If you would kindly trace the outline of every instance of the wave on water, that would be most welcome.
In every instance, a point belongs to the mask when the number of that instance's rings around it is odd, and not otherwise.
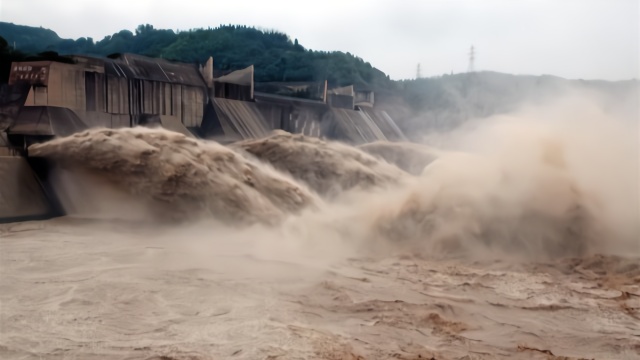
[[[199,219],[208,214],[216,219],[238,223],[276,223],[288,213],[295,213],[319,201],[315,195],[303,186],[262,164],[248,159],[226,147],[214,142],[201,141],[189,138],[181,134],[160,129],[137,128],[95,129],[31,146],[29,150],[31,156],[51,158],[63,167],[81,169],[107,179],[119,188],[130,194],[155,201],[157,205],[162,205],[162,211],[157,212],[160,216],[182,220]]]
[[[320,195],[331,198],[350,190],[364,190],[399,183],[406,175],[396,167],[378,159],[354,147],[342,143],[324,140],[299,134],[292,134],[282,131],[276,131],[270,136],[259,139],[243,141],[232,145],[232,148],[244,151],[282,171],[290,174],[299,181],[303,182]]]
[[[420,175],[425,167],[437,159],[440,153],[437,149],[425,145],[414,143],[377,141],[358,146],[359,149],[396,166],[408,173],[414,175]]]

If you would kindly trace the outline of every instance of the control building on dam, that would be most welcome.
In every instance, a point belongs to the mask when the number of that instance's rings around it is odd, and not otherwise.
[[[45,171],[37,164],[38,160],[29,158],[27,149],[30,144],[96,127],[116,128],[142,126],[159,126],[188,136],[213,140],[224,143],[265,136],[275,129],[317,137],[359,144],[381,140],[396,141],[404,139],[404,135],[387,113],[374,107],[374,93],[370,91],[356,91],[353,86],[329,89],[326,83],[280,83],[258,84],[263,91],[256,91],[253,66],[226,74],[216,74],[211,57],[203,67],[130,54],[124,54],[114,58],[96,58],[84,56],[68,56],[59,61],[18,62],[11,65],[9,83],[0,87],[0,183],[0,220],[45,217],[56,209],[47,208],[47,195],[53,191],[47,188]],[[310,95],[305,98],[285,95],[302,93]]]

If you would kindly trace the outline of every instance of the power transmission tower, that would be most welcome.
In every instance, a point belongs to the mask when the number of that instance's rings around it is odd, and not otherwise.
[[[417,65],[416,75],[416,79],[420,79],[422,77],[421,74],[421,66],[419,62]]]
[[[469,52],[469,59],[468,72],[474,72],[475,70],[475,49],[473,45],[472,45]]]

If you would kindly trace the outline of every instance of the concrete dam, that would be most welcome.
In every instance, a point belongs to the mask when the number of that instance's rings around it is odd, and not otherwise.
[[[65,214],[65,206],[60,203],[60,190],[49,179],[50,160],[30,155],[29,146],[97,128],[113,129],[143,127],[153,128],[158,127],[196,139],[213,140],[223,145],[267,136],[275,130],[358,145],[380,141],[403,141],[405,136],[387,112],[375,108],[373,91],[356,89],[352,86],[329,89],[327,83],[280,83],[275,85],[293,91],[305,91],[311,94],[309,99],[256,91],[252,67],[224,74],[215,73],[211,57],[203,67],[130,54],[123,54],[113,58],[96,58],[84,56],[68,56],[65,61],[37,61],[12,63],[9,82],[0,88],[0,178],[0,222],[8,222],[46,218]]]

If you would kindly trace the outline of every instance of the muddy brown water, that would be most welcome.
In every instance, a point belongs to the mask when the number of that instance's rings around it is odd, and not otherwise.
[[[640,359],[640,259],[598,255],[544,262],[514,264],[502,261],[435,260],[409,254],[377,257],[350,257],[319,265],[310,260],[253,250],[258,240],[216,238],[208,229],[171,231],[157,226],[68,218],[61,218],[48,221],[6,224],[0,228],[0,359],[495,359]],[[235,245],[202,247],[202,236],[219,244],[234,239]]]

